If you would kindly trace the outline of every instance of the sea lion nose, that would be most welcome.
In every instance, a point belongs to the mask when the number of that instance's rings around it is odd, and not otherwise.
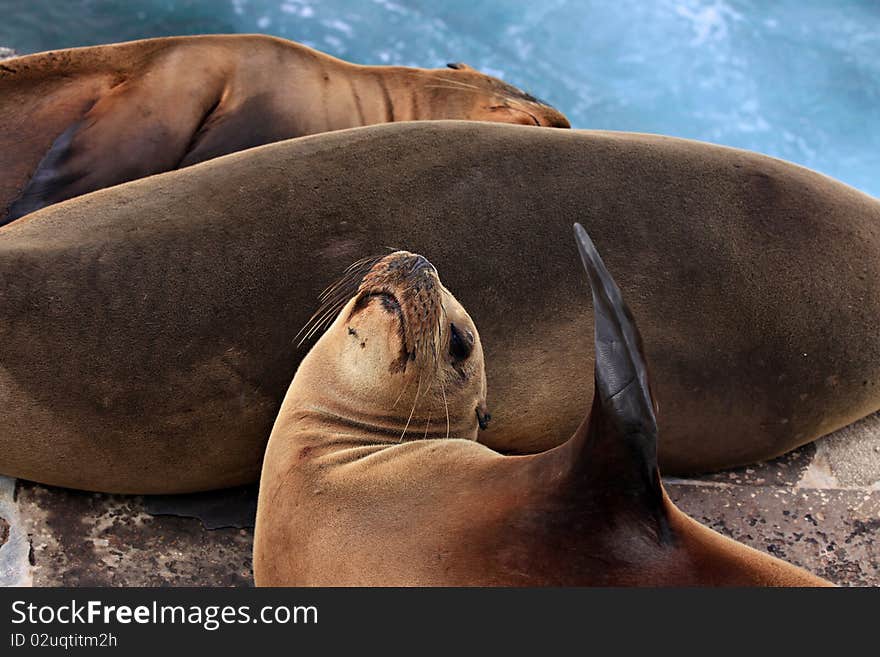
[[[560,112],[556,111],[547,114],[545,118],[547,127],[570,129],[571,125],[567,118]]]
[[[409,262],[411,274],[416,274],[421,272],[426,269],[432,272],[436,273],[436,269],[428,259],[421,255],[414,253]]]
[[[421,269],[427,267],[433,268],[433,266],[423,255],[416,254],[414,259],[416,264],[414,265],[416,269]]]

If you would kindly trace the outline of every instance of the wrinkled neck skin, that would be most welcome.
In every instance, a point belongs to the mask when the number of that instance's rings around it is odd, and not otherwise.
[[[340,449],[367,447],[381,448],[419,439],[456,439],[476,441],[478,424],[475,411],[466,405],[464,410],[457,411],[452,388],[439,389],[427,372],[421,372],[411,364],[403,374],[394,375],[405,382],[403,390],[398,386],[388,391],[379,386],[347,385],[348,373],[336,370],[339,364],[333,353],[337,347],[330,338],[332,331],[328,331],[303,360],[289,389],[276,422],[276,427],[284,427],[284,435],[278,439],[328,452]],[[447,396],[445,405],[443,399],[444,392]]]
[[[400,121],[459,119],[568,127],[566,118],[555,109],[525,100],[508,98],[502,92],[492,92],[478,73],[466,73],[443,69],[424,69],[394,66],[375,66],[357,65],[309,51],[302,54],[313,59],[315,66],[310,74],[319,76],[316,82],[324,87],[322,125],[309,128],[309,133],[342,129]],[[313,99],[303,98],[301,102],[314,105]]]
[[[465,119],[474,115],[472,108],[483,99],[483,94],[478,94],[473,90],[456,90],[451,83],[440,89],[428,86],[429,79],[422,70],[396,67],[337,65],[326,84],[334,87],[333,100],[338,104],[338,108],[326,108],[328,119],[328,130],[363,126],[400,121],[455,119]],[[340,119],[333,118],[338,114]]]

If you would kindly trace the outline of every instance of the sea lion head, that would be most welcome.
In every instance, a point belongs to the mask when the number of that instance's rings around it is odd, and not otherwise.
[[[328,414],[382,433],[391,441],[447,437],[474,440],[479,427],[485,427],[490,418],[486,406],[486,378],[480,337],[470,315],[440,281],[437,270],[425,257],[402,250],[380,258],[355,263],[343,279],[324,293],[324,306],[344,303],[335,320],[301,363],[292,387],[298,405],[326,409]]]
[[[427,72],[426,89],[434,92],[430,103],[436,119],[452,119],[467,116],[474,120],[562,128],[571,128],[568,119],[559,111],[547,103],[518,88],[499,79],[482,73],[463,63],[449,63],[447,69],[432,69]]]

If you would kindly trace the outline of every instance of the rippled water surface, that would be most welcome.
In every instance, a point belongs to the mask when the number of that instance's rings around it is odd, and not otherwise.
[[[540,1],[427,0],[0,0],[0,43],[27,52],[164,35],[221,32],[262,32],[294,39],[350,61],[435,67],[460,60],[507,80],[554,104],[568,115],[575,127],[657,132],[752,149],[809,166],[880,197],[880,2],[845,0],[544,0]]]

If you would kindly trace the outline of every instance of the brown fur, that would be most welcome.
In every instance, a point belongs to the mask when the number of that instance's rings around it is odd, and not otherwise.
[[[429,119],[465,119],[569,127],[565,116],[511,86],[467,67],[436,70],[350,64],[291,41],[260,35],[217,35],[151,39],[119,44],[47,52],[5,61],[0,71],[0,225],[38,208],[95,190],[161,172],[173,170],[236,151],[293,137],[384,122]]]
[[[656,449],[634,458],[610,423],[600,422],[606,410],[596,401],[589,420],[562,447],[530,457],[502,456],[474,442],[477,432],[473,410],[485,395],[481,349],[471,353],[471,377],[448,387],[453,394],[418,399],[410,415],[410,404],[390,403],[414,388],[400,373],[389,374],[384,367],[405,341],[396,332],[397,317],[375,304],[364,308],[362,291],[348,305],[301,363],[274,426],[263,464],[254,545],[254,575],[257,586],[819,586],[829,582],[714,533],[677,510],[652,475],[656,470]],[[441,348],[441,368],[435,369],[431,358],[417,357],[409,365],[410,378],[438,387],[450,370]],[[425,416],[435,418],[426,427],[443,429],[444,408],[453,419],[449,438],[419,439]],[[445,317],[462,327],[464,312],[452,296],[444,298]],[[405,281],[393,286],[407,317],[411,314],[401,294]],[[399,443],[401,428],[415,426],[410,442]],[[370,344],[368,353],[352,344],[353,333]],[[638,470],[647,462],[649,482],[640,481]],[[414,325],[431,341],[433,326]],[[440,345],[448,344],[446,325],[441,323]],[[383,417],[379,428],[369,422],[374,416]]]
[[[660,466],[668,474],[730,466],[778,455],[880,408],[880,202],[819,174],[753,153],[671,138],[623,133],[547,130],[467,122],[393,124],[318,135],[238,153],[196,167],[108,189],[37,212],[0,230],[0,472],[57,485],[123,492],[172,492],[228,486],[257,479],[264,446],[302,352],[295,339],[326,283],[362,254],[381,254],[388,245],[428,255],[472,314],[486,344],[492,423],[479,439],[493,448],[524,453],[546,449],[565,441],[579,424],[593,390],[570,385],[593,367],[589,339],[582,329],[590,310],[575,301],[585,292],[568,232],[571,218],[586,224],[641,322],[661,412]]]

